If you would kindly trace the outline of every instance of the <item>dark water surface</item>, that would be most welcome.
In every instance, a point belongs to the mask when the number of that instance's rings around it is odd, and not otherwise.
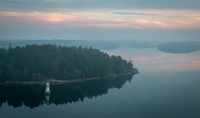
[[[132,77],[120,78],[115,79],[90,81],[70,84],[51,85],[52,94],[49,96],[45,96],[44,93],[45,85],[35,86],[21,86],[23,85],[15,86],[0,86],[0,118],[43,118],[56,118],[54,117],[63,118],[200,118],[200,72],[196,71],[181,71],[177,72],[142,72]]]

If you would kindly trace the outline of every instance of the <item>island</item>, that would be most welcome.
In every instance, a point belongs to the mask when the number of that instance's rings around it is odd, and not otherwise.
[[[180,54],[185,53],[189,53],[197,51],[200,51],[200,41],[179,41],[175,42],[170,42],[159,44],[157,48],[159,48],[157,49],[163,52],[170,53],[174,53],[178,54],[178,53]]]
[[[72,46],[71,47],[65,46],[60,46],[49,44],[38,45],[36,44],[30,44],[32,45],[21,46],[23,47],[17,46],[13,48],[11,46],[7,49],[1,48],[0,51],[0,83],[6,83],[35,82],[71,82],[82,81],[94,79],[98,79],[113,76],[118,76],[134,74],[138,73],[138,69],[134,68],[131,60],[127,61],[120,56],[108,55],[108,54],[97,49],[93,49],[92,47],[86,47],[78,46],[80,47]]]

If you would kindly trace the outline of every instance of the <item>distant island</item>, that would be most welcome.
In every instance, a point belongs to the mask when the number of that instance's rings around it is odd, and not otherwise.
[[[173,42],[163,43],[158,45],[158,49],[161,51],[169,53],[190,53],[196,51],[200,51],[200,41],[183,41],[181,42]]]
[[[14,39],[12,40],[0,40],[0,48],[4,48],[7,49],[9,48],[9,44],[11,44],[11,48],[12,46],[14,48],[18,46],[23,47],[27,45],[28,44],[35,44],[39,45],[48,44],[66,46],[75,46],[77,47],[81,45],[83,47],[92,47],[96,49],[105,50],[112,50],[117,49],[122,47],[135,48],[139,49],[146,48],[151,48],[158,47],[156,46],[162,42],[156,41],[151,41],[133,40],[60,40],[62,39],[48,40],[43,39],[39,40],[18,40]]]
[[[85,80],[98,78],[111,76],[115,76],[129,74],[134,74],[138,72],[136,68],[134,68],[131,60],[128,61],[123,59],[119,56],[111,56],[97,49],[93,49],[92,47],[84,47],[80,46],[78,47],[72,46],[72,47],[52,45],[53,44],[47,44],[39,45],[33,44],[31,45],[27,45],[23,47],[18,46],[13,48],[9,47],[8,49],[0,48],[0,82],[14,82],[12,83],[21,82],[33,82],[58,81],[73,81],[80,80],[84,81]]]

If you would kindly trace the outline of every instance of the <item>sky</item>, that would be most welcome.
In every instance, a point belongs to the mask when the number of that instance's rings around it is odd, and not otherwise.
[[[151,40],[166,41],[189,40],[200,40],[200,0],[149,0],[151,1],[143,0],[0,0],[0,40],[35,39],[57,39],[80,40]]]

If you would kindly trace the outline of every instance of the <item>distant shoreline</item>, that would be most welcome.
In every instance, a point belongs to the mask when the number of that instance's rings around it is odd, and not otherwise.
[[[114,79],[118,77],[132,76],[139,73],[138,71],[134,73],[133,73],[118,74],[118,75],[115,74],[107,76],[101,77],[94,77],[86,79],[82,79],[70,80],[60,80],[52,79],[41,81],[36,81],[20,82],[9,81],[5,82],[0,82],[0,85],[42,85],[47,83],[54,84],[59,84],[72,83],[81,82],[93,80],[103,79],[110,78]]]
[[[198,51],[200,51],[200,41],[184,41],[180,42],[170,42],[159,44],[157,47],[158,50],[166,53],[182,54],[186,53],[190,53]]]

